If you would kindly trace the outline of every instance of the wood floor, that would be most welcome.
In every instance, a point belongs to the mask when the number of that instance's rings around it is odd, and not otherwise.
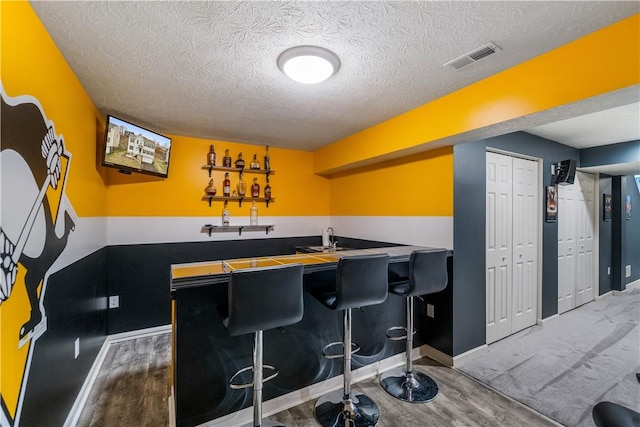
[[[170,334],[163,334],[135,339],[112,344],[79,419],[78,426],[168,426],[168,397],[170,393]],[[399,401],[386,394],[379,385],[377,377],[357,384],[354,388],[366,393],[378,404],[382,414],[378,426],[497,426],[520,427],[553,426],[558,425],[517,402],[489,389],[458,371],[440,365],[427,358],[416,361],[416,369],[429,374],[437,383],[441,391],[435,400],[426,404],[412,404]],[[268,418],[291,427],[319,426],[313,418],[313,401],[297,406]]]

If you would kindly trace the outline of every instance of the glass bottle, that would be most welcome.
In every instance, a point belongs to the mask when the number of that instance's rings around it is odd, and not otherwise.
[[[230,223],[230,216],[228,208],[226,204],[225,202],[225,204],[222,213],[222,225],[224,226],[228,226]]]
[[[245,161],[243,158],[243,156],[241,152],[240,154],[239,152],[238,157],[234,164],[236,168],[243,169],[245,166]]]
[[[259,160],[257,158],[257,154],[254,154],[253,157],[252,161],[250,163],[250,169],[255,170],[260,170],[261,165],[260,164]]]
[[[209,151],[207,154],[207,165],[210,166],[215,166],[216,164],[216,152],[213,148],[213,144],[209,146]]]
[[[232,158],[231,157],[229,151],[229,149],[225,149],[225,154],[223,158],[223,167],[231,167]]]
[[[250,225],[258,225],[258,209],[254,200],[252,204],[250,211]]]
[[[253,178],[253,182],[251,188],[251,197],[257,198],[260,197],[260,186],[257,181],[257,178]]]
[[[269,183],[267,182],[265,187],[264,190],[264,196],[268,201],[271,197],[271,187]]]
[[[239,175],[239,178],[236,186],[238,197],[242,198],[245,196],[246,192],[247,185],[243,178],[243,172],[241,171]]]
[[[210,145],[209,151],[207,155],[207,165],[211,166],[215,166],[216,162],[216,154],[213,145]]]
[[[270,158],[269,151],[269,147],[267,144],[266,148],[266,152],[264,158],[264,169],[266,170],[270,170]]]
[[[227,172],[226,171],[225,176],[223,183],[223,196],[228,197],[230,196],[231,189],[230,188],[230,184],[229,173]]]
[[[205,189],[205,193],[209,196],[215,196],[217,191],[217,190],[214,184],[214,180],[212,179],[210,179],[209,184]]]

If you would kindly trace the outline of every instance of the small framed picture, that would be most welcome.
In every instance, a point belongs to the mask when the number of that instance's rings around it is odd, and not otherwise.
[[[612,195],[610,194],[603,194],[603,221],[611,221],[612,205]]]
[[[631,203],[631,195],[626,195],[625,208],[625,219],[630,221],[631,217],[632,208]]]
[[[546,186],[546,209],[545,222],[557,222],[557,212],[558,208],[557,191],[557,186]]]

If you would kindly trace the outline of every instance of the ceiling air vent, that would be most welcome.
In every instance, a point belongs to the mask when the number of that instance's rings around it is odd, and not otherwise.
[[[449,66],[455,69],[460,69],[475,62],[479,60],[495,53],[501,50],[498,46],[491,42],[490,42],[482,46],[453,60],[446,63],[442,66]]]

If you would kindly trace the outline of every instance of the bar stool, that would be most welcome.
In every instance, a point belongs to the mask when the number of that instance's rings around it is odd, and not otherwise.
[[[316,403],[314,412],[317,420],[322,426],[375,426],[380,416],[380,411],[374,401],[363,393],[351,391],[351,354],[357,352],[359,348],[352,349],[351,324],[351,309],[382,303],[387,298],[389,256],[385,254],[343,256],[338,262],[336,280],[336,290],[326,293],[313,295],[323,304],[333,310],[343,310],[343,341],[330,343],[322,351],[324,357],[331,359],[343,357],[343,390],[338,390],[322,396]],[[336,345],[343,345],[343,354],[329,354],[327,350]]]
[[[263,330],[289,325],[299,322],[303,316],[303,265],[298,263],[282,266],[246,269],[231,272],[228,287],[228,317],[224,322],[231,337],[250,333],[254,333],[253,358],[253,365],[239,370],[228,380],[231,389],[244,389],[253,386],[253,426],[279,426],[280,424],[262,421],[262,399],[263,383],[278,376],[278,370],[270,365],[263,365]],[[241,373],[253,370],[253,382],[240,384],[233,382]],[[263,367],[272,372],[267,378],[263,378]]]
[[[393,340],[406,339],[406,365],[404,369],[400,368],[388,371],[381,376],[381,385],[387,392],[396,398],[404,401],[417,403],[428,402],[434,399],[438,393],[438,386],[432,378],[420,372],[413,372],[412,359],[414,324],[414,296],[436,293],[446,288],[447,282],[447,250],[417,250],[410,255],[408,281],[390,282],[389,287],[389,292],[406,298],[406,310],[407,320],[406,327],[400,326],[389,328],[387,332],[387,337]],[[403,336],[393,336],[391,331],[404,330],[407,334]]]

